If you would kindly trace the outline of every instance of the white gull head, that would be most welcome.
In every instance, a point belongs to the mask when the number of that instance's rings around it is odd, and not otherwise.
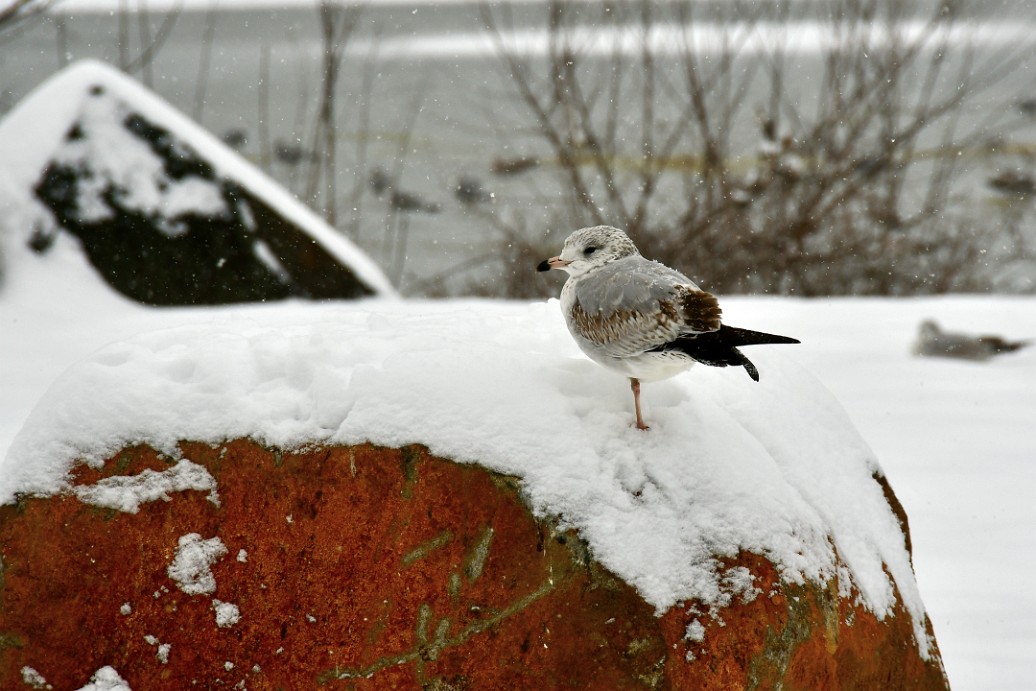
[[[540,263],[537,269],[541,272],[556,269],[565,270],[571,277],[579,277],[584,275],[621,258],[640,254],[633,242],[623,231],[613,227],[603,225],[581,229],[572,233],[566,240],[561,253]]]

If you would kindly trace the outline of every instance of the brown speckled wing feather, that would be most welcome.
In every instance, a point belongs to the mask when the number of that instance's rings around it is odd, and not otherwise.
[[[698,333],[715,331],[720,328],[722,312],[716,297],[710,293],[688,286],[675,286],[680,315],[686,328],[681,333],[693,332]]]
[[[576,334],[612,357],[623,357],[655,349],[682,336],[719,330],[721,312],[716,297],[695,287],[693,283],[689,285],[676,284],[668,285],[664,291],[653,285],[653,295],[631,307],[593,310],[585,308],[577,295],[569,317],[570,325]]]

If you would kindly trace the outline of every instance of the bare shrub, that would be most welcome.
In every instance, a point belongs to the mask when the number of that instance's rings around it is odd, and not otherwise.
[[[483,15],[518,100],[553,159],[560,195],[552,212],[565,230],[603,222],[625,228],[647,255],[698,273],[693,277],[715,291],[801,294],[911,294],[990,288],[994,263],[1024,256],[1026,243],[1003,236],[1003,225],[957,194],[967,164],[990,154],[984,138],[990,122],[964,124],[966,110],[1016,67],[1022,54],[1009,48],[979,61],[950,2],[935,3],[921,16],[915,6],[890,0],[841,0],[820,6],[807,3],[658,3],[647,0],[637,3],[549,3],[544,54],[516,44],[508,30],[506,10],[483,8]],[[533,261],[524,255],[545,243],[543,229],[509,229],[501,237],[504,260]],[[547,285],[526,288],[501,284],[489,288],[511,296],[552,289]],[[809,56],[788,31],[815,29]]]

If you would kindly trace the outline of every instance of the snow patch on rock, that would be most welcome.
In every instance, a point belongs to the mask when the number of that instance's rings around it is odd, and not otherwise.
[[[136,475],[107,477],[94,484],[74,487],[74,494],[82,502],[96,506],[131,513],[138,513],[140,504],[158,500],[169,501],[171,493],[193,490],[208,491],[208,500],[219,507],[219,499],[215,480],[204,467],[182,458],[172,467],[164,471],[144,470]]]
[[[180,537],[174,559],[167,569],[167,573],[180,590],[190,595],[211,594],[216,591],[217,584],[210,567],[225,556],[229,550],[218,536],[203,541],[200,534],[192,533]]]

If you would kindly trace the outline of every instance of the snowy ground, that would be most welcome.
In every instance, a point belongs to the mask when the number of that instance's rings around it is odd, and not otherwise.
[[[900,300],[856,299],[822,300],[724,298],[727,323],[799,337],[803,345],[782,347],[772,356],[754,349],[765,382],[754,386],[741,371],[697,369],[681,377],[692,397],[696,380],[707,391],[735,380],[746,396],[765,391],[767,372],[795,372],[795,362],[813,373],[836,395],[874,451],[910,516],[918,581],[954,689],[1028,689],[1036,656],[1036,597],[1029,586],[1036,561],[1036,501],[1036,437],[1029,429],[1036,420],[1036,348],[986,364],[913,358],[908,349],[921,319],[935,318],[948,328],[1021,337],[1036,336],[1036,298],[959,297]],[[381,302],[358,305],[319,305],[292,303],[221,310],[154,310],[129,304],[96,281],[70,246],[41,258],[8,263],[0,305],[0,454],[4,455],[35,403],[68,366],[107,344],[161,329],[190,326],[198,333],[231,334],[239,323],[293,325],[347,321],[347,313],[362,308],[370,328],[390,330],[396,320],[417,318],[435,322],[469,315],[502,323],[536,312],[554,320],[547,307],[521,304]],[[619,422],[630,416],[628,387],[616,377],[576,362],[569,373],[592,377],[602,415]],[[675,385],[661,383],[644,386],[646,416],[658,426],[647,434],[662,435],[680,406],[702,409]],[[335,344],[307,342],[302,347],[334,350]],[[161,336],[148,336],[136,344],[161,341]],[[796,411],[779,411],[792,420]]]

